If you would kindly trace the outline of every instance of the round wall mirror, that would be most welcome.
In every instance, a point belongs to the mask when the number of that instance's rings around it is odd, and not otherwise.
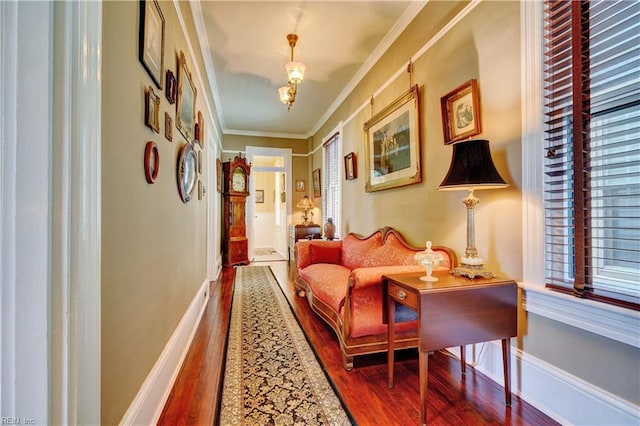
[[[197,157],[192,145],[190,143],[186,143],[180,150],[177,166],[177,178],[178,190],[181,198],[184,203],[188,202],[192,197],[196,185],[197,175]]]

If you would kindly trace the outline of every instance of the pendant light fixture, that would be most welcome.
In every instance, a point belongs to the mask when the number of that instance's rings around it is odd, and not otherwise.
[[[281,102],[287,105],[287,109],[290,110],[291,106],[295,101],[297,90],[297,85],[303,81],[306,68],[305,63],[294,61],[294,48],[299,37],[295,34],[288,34],[287,37],[288,43],[290,47],[290,62],[286,64],[285,68],[287,72],[288,80],[287,85],[283,86],[278,89],[279,95]]]

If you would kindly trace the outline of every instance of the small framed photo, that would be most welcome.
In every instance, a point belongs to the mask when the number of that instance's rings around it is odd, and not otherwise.
[[[173,121],[171,115],[167,112],[165,112],[165,138],[170,141],[172,141],[173,129]]]
[[[198,199],[201,200],[203,199],[206,193],[206,188],[203,183],[203,182],[199,180],[198,183]]]
[[[346,180],[351,180],[356,179],[357,175],[357,166],[356,157],[354,152],[351,152],[344,157],[345,167],[345,176]]]
[[[472,79],[458,87],[441,98],[441,108],[443,127],[444,141],[445,145],[477,135],[481,133],[481,123],[479,94],[477,80]]]
[[[163,89],[163,72],[164,52],[165,30],[165,20],[157,0],[141,0],[140,5],[139,38],[139,59],[142,64],[154,82],[158,89]]]
[[[166,97],[170,105],[176,103],[177,89],[177,80],[174,73],[170,70],[166,70],[166,79],[165,83],[166,87],[165,91]]]
[[[299,192],[304,192],[305,190],[305,181],[303,180],[296,180],[296,191]]]
[[[200,146],[202,148],[204,148],[204,132],[205,126],[204,119],[203,115],[201,111],[198,111],[197,116],[197,122],[195,123],[195,127],[194,138]]]
[[[159,120],[160,98],[154,92],[152,86],[149,86],[145,91],[145,124],[152,129],[157,133],[159,133]]]
[[[256,190],[255,193],[255,203],[264,203],[264,190]]]
[[[222,188],[222,163],[220,158],[216,158],[216,189],[218,193],[220,193]]]
[[[313,184],[313,190],[314,198],[318,198],[321,197],[321,187],[320,172],[320,168],[313,170],[312,174]]]

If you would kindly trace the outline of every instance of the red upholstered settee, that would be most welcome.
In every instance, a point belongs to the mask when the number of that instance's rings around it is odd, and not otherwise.
[[[353,356],[387,351],[387,326],[383,323],[382,310],[383,293],[381,278],[384,274],[425,271],[424,267],[416,263],[414,257],[417,252],[424,250],[410,246],[399,232],[389,227],[384,227],[365,238],[350,233],[341,241],[301,240],[296,243],[296,273],[295,285],[300,295],[306,295],[312,309],[332,327],[337,334],[346,370],[353,369]],[[417,323],[415,314],[411,311],[397,314],[397,321],[406,320],[396,324],[396,348],[417,347]],[[457,265],[457,257],[450,248],[434,245],[433,250],[441,254],[442,262],[436,269],[450,270]]]

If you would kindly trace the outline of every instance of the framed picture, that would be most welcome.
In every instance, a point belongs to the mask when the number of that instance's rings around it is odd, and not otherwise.
[[[304,192],[305,190],[305,181],[303,180],[296,180],[296,191],[299,192]]]
[[[142,64],[154,82],[158,89],[162,89],[163,85],[164,42],[165,36],[165,20],[157,0],[141,0],[140,5],[139,44],[139,59]]]
[[[314,198],[318,198],[321,197],[321,187],[320,172],[320,168],[313,170],[312,174],[313,186],[313,190]]]
[[[206,194],[206,188],[203,183],[203,182],[199,180],[198,183],[198,199],[201,200],[203,199]]]
[[[264,203],[264,190],[255,190],[255,203]]]
[[[189,143],[192,141],[194,136],[195,114],[196,97],[197,93],[196,89],[193,83],[191,74],[188,69],[184,52],[181,51],[179,57],[178,84],[177,103],[176,126]]]
[[[351,152],[344,157],[345,169],[345,176],[346,180],[351,180],[356,179],[357,175],[357,164],[355,154],[354,152]]]
[[[414,85],[410,90],[398,98],[366,122],[364,126],[365,138],[365,166],[366,178],[365,189],[367,193],[421,182],[420,129],[418,95],[418,86]]]
[[[441,108],[443,127],[444,143],[448,144],[477,135],[481,132],[481,125],[479,95],[477,81],[472,79],[458,87],[441,98]]]
[[[152,86],[149,86],[145,91],[145,124],[152,129],[157,133],[159,133],[159,120],[160,98],[154,92]]]
[[[204,129],[205,127],[203,115],[201,111],[198,111],[197,116],[197,121],[195,125],[195,134],[194,138],[196,142],[197,141],[201,148],[204,148]]]
[[[222,163],[219,157],[216,160],[216,189],[219,194],[221,192],[222,176]]]
[[[165,112],[165,138],[170,141],[172,141],[173,129],[172,119],[170,114],[167,112]]]
[[[166,79],[165,83],[166,87],[165,91],[166,97],[170,105],[176,103],[177,87],[177,80],[174,73],[170,70],[166,70]]]

